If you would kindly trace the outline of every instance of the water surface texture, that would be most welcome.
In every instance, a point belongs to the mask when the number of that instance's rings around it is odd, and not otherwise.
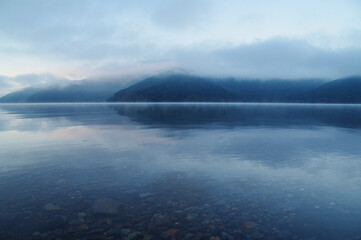
[[[204,239],[208,240],[227,239],[292,239],[296,240],[337,239],[361,239],[361,105],[193,104],[15,104],[11,105],[0,105],[0,239]]]

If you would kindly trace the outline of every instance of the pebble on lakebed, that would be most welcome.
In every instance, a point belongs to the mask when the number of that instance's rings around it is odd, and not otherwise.
[[[245,228],[250,229],[255,228],[258,224],[254,222],[250,221],[246,221],[245,223],[244,221]]]
[[[79,218],[83,218],[87,216],[87,214],[83,212],[79,212],[78,215]]]
[[[119,209],[119,202],[113,199],[103,198],[95,201],[92,207],[93,212],[95,213],[104,214],[117,214]]]
[[[179,229],[168,229],[167,231],[163,232],[163,235],[170,237],[172,237],[178,233],[179,231]]]
[[[58,206],[53,204],[54,203],[48,203],[50,204],[46,204],[44,207],[45,210],[48,211],[56,211],[62,209]]]
[[[153,193],[143,193],[139,194],[140,199],[141,198],[145,198],[149,197],[153,195]]]

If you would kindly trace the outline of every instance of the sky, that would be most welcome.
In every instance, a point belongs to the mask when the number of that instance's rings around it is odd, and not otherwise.
[[[175,69],[180,69],[191,74],[216,77],[260,78],[264,79],[275,78],[289,79],[312,78],[332,79],[353,75],[361,75],[361,1],[357,0],[233,0],[139,0],[135,1],[105,0],[0,0],[0,94],[36,83],[50,83],[65,80],[118,78],[123,79],[155,74]]]

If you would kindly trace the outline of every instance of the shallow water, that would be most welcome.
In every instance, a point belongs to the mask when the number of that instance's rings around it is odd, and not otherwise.
[[[298,105],[276,104],[56,104],[0,104],[0,239],[232,239],[361,239],[361,105]]]

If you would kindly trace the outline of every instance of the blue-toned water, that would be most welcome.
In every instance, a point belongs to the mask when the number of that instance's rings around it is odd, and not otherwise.
[[[0,105],[0,239],[205,239],[209,240],[226,239],[280,239],[309,240],[323,239],[332,240],[361,239],[361,105],[193,104],[22,104]]]

